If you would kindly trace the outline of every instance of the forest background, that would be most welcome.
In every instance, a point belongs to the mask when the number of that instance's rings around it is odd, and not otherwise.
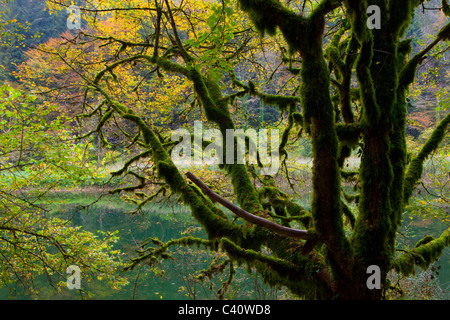
[[[50,297],[52,290],[63,296],[72,296],[65,286],[65,267],[72,264],[83,265],[83,283],[91,283],[78,293],[82,297],[94,297],[107,291],[136,292],[125,288],[136,287],[154,277],[167,278],[170,262],[153,261],[134,274],[121,271],[150,240],[134,239],[132,246],[122,246],[120,227],[114,226],[106,231],[88,231],[73,220],[74,212],[85,214],[101,203],[118,201],[117,207],[110,210],[127,211],[129,215],[147,217],[137,223],[142,229],[149,228],[149,224],[162,224],[147,218],[155,210],[174,224],[183,221],[182,236],[203,234],[199,225],[185,217],[175,195],[167,198],[168,191],[160,181],[153,181],[144,188],[136,187],[136,181],[143,182],[138,171],[152,170],[151,164],[128,162],[142,156],[134,143],[127,145],[131,126],[114,117],[114,124],[100,125],[105,118],[80,117],[83,93],[79,75],[103,59],[121,54],[128,46],[96,46],[95,41],[137,33],[144,39],[147,35],[141,30],[134,30],[131,15],[119,13],[102,15],[87,11],[82,13],[81,30],[69,30],[68,25],[69,13],[51,1],[16,0],[1,2],[0,92],[1,124],[0,151],[1,235],[1,268],[0,283],[8,292],[8,297]],[[212,73],[233,70],[235,78],[249,80],[260,90],[275,95],[294,92],[298,86],[295,74],[298,61],[288,57],[288,46],[280,35],[272,38],[261,38],[244,16],[231,3],[227,12],[222,12],[222,7],[194,0],[186,9],[199,11],[198,23],[204,25],[197,35],[215,50],[207,50],[199,59],[205,64],[217,66]],[[150,119],[162,136],[180,127],[192,128],[194,120],[206,120],[188,82],[178,75],[160,76],[159,68],[135,70],[120,67],[109,75],[111,83],[109,89],[123,101],[132,102],[144,119]],[[196,257],[191,264],[198,264],[194,271],[184,265],[183,283],[177,286],[175,297],[198,298],[202,289],[207,297],[250,297],[256,293],[265,298],[296,298],[282,287],[273,288],[265,284],[257,274],[250,278],[243,267],[233,266],[222,252],[176,249],[168,261],[176,261]],[[432,49],[428,58],[418,69],[407,99],[408,121],[406,128],[408,147],[411,157],[418,153],[437,125],[449,112],[450,98],[449,42],[443,42]],[[404,251],[415,246],[414,239],[447,229],[450,222],[450,140],[447,134],[440,148],[427,160],[422,178],[407,209],[408,215],[399,237]],[[308,137],[299,131],[292,134],[286,149],[291,153],[276,181],[282,189],[307,208],[311,195],[311,163],[312,147]],[[450,280],[447,271],[450,265],[449,252],[446,248],[440,260],[425,270],[406,277],[393,273],[390,277],[392,291],[388,296],[392,298],[448,298]],[[277,128],[290,122],[278,106],[262,96],[245,95],[235,97],[233,120],[241,128]],[[412,22],[404,37],[412,39],[412,56],[426,48],[448,19],[439,9],[442,1],[429,1],[417,8]],[[231,200],[235,200],[231,189],[227,187],[226,176],[219,170],[201,166],[188,169]],[[87,29],[95,36],[82,39],[86,46],[82,51],[72,50],[71,46]],[[361,151],[356,147],[344,166],[349,170],[358,166]],[[236,30],[240,27],[243,46],[216,45],[217,39],[230,41],[241,36]],[[154,298],[166,297],[160,287],[148,289]],[[116,174],[133,163],[137,169],[124,176]],[[231,92],[234,80],[231,76],[222,85]],[[240,290],[246,281],[255,285],[246,291]],[[121,85],[114,84],[115,73],[120,74]],[[71,66],[75,61],[86,70],[77,70]],[[415,227],[425,228],[426,234],[420,235]],[[43,289],[43,282],[50,283],[53,289]],[[330,18],[330,25],[339,20],[338,15]],[[166,213],[178,209],[182,211],[180,215]],[[215,39],[209,30],[220,30]],[[227,16],[225,25],[220,25],[222,15]],[[155,246],[163,246],[150,234]],[[155,108],[144,108],[150,100]],[[350,182],[347,190],[351,190],[357,182]],[[187,46],[199,46],[194,42],[185,42]],[[105,213],[94,217],[101,221]],[[448,275],[443,281],[439,273]],[[137,100],[130,93],[138,92]],[[87,7],[93,2],[80,4]],[[229,274],[223,272],[228,266]]]

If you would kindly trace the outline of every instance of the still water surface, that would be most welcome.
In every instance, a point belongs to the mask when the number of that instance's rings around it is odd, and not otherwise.
[[[144,239],[158,237],[162,242],[188,235],[205,238],[205,234],[196,222],[190,217],[189,210],[182,206],[168,203],[152,204],[146,207],[143,213],[137,214],[124,214],[124,212],[133,211],[133,206],[125,204],[119,197],[104,198],[86,209],[81,207],[93,201],[93,197],[80,194],[71,196],[69,201],[61,205],[52,213],[62,218],[71,219],[74,225],[81,225],[84,229],[92,232],[103,231],[114,231],[118,230],[120,239],[116,246],[130,258],[135,256],[135,250]],[[202,283],[194,280],[195,276],[199,271],[207,268],[213,259],[213,255],[194,249],[182,247],[177,251],[173,253],[173,259],[164,261],[154,269],[147,266],[138,267],[125,275],[131,283],[117,292],[101,284],[90,284],[90,289],[94,294],[94,299],[144,299],[148,300],[161,299],[214,299],[221,282],[226,281],[227,277],[227,271],[220,277],[211,282]],[[233,286],[233,295],[227,298],[244,299],[274,299],[293,298],[286,291],[266,286],[258,276],[254,274],[248,275],[243,267],[238,269]],[[446,226],[438,223],[425,223],[415,218],[400,231],[409,238],[405,241],[415,243],[425,235],[439,236]],[[433,275],[443,291],[443,299],[450,299],[450,248],[447,248],[441,258],[434,266],[440,269]],[[77,299],[81,298],[74,291],[64,290],[58,293],[42,280],[42,292],[40,297],[18,296],[14,299]],[[3,288],[0,292],[0,299],[7,299],[9,292]]]

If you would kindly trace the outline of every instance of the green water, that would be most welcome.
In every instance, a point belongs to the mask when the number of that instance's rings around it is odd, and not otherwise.
[[[150,204],[142,213],[132,214],[126,213],[136,209],[133,205],[127,204],[118,197],[106,196],[97,201],[97,196],[78,194],[60,196],[66,202],[59,205],[51,214],[61,218],[70,220],[76,226],[82,226],[84,230],[90,231],[95,233],[99,230],[104,231],[118,231],[119,240],[115,247],[125,254],[122,261],[126,262],[137,255],[135,251],[141,242],[148,238],[158,238],[163,242],[189,235],[197,237],[206,238],[205,233],[191,217],[188,210],[182,206],[166,202],[159,204]],[[93,293],[93,299],[119,299],[123,300],[136,299],[148,300],[171,299],[217,299],[216,293],[228,276],[228,267],[221,276],[215,278],[211,281],[195,281],[195,276],[202,270],[208,268],[214,257],[212,253],[195,248],[180,247],[171,251],[173,258],[151,267],[142,263],[133,270],[122,274],[129,280],[129,284],[117,291],[100,282],[85,283],[81,277],[82,288]],[[238,267],[233,286],[226,298],[243,299],[277,299],[286,291],[266,286],[256,274],[248,275],[244,267]],[[36,281],[36,286],[40,292],[38,296],[31,297],[20,293],[20,288],[13,299],[78,299],[83,298],[76,291],[63,288],[59,293],[42,277]],[[0,288],[0,299],[11,299],[10,292],[5,288]],[[96,202],[87,208],[82,207]]]
[[[404,220],[405,222],[401,228],[397,237],[397,241],[403,245],[407,245],[409,248],[413,248],[415,244],[425,236],[429,235],[434,237],[438,237],[449,227],[438,219],[425,221],[415,215],[411,220],[407,214]],[[417,269],[417,277],[428,278],[426,279],[433,278],[433,282],[440,287],[441,291],[439,297],[450,301],[450,247],[447,247],[437,262],[432,265],[433,272],[428,271],[424,273],[421,269]],[[415,289],[417,290],[421,290],[420,284]]]
[[[59,217],[71,220],[74,225],[81,225],[84,229],[92,232],[103,231],[119,231],[120,240],[115,246],[125,254],[124,260],[134,257],[137,246],[144,240],[150,237],[158,237],[162,242],[188,235],[205,238],[205,233],[190,216],[187,208],[166,202],[150,204],[141,214],[123,214],[135,208],[117,197],[104,197],[88,208],[80,207],[98,200],[92,195],[77,194],[63,197],[66,201],[51,213]],[[194,280],[199,271],[207,268],[213,259],[212,254],[195,249],[182,247],[172,252],[173,259],[165,261],[153,268],[144,264],[125,274],[130,283],[118,292],[101,283],[81,284],[94,294],[93,299],[143,299],[147,300],[170,299],[217,299],[216,293],[221,283],[227,279],[227,268],[222,276],[214,278],[213,281],[200,282]],[[239,267],[232,288],[227,298],[238,299],[288,299],[293,297],[283,289],[271,288],[265,285],[257,275],[247,273],[244,267]],[[425,235],[438,236],[446,226],[439,224],[422,224],[415,218],[411,220],[407,219],[408,223],[401,231],[407,241],[414,243]],[[75,290],[64,289],[56,292],[44,279],[36,285],[40,287],[40,294],[37,298],[17,294],[16,299],[81,299]],[[448,247],[440,260],[435,264],[436,268],[440,267],[435,276],[435,280],[445,292],[444,299],[450,299],[450,251]],[[0,292],[0,299],[8,299],[9,292],[4,287]],[[162,275],[160,270],[166,270]]]

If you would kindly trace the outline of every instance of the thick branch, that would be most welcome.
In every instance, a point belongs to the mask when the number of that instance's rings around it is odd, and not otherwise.
[[[322,17],[336,9],[341,6],[343,1],[341,0],[322,0],[312,12],[309,18]]]
[[[411,162],[407,171],[404,184],[404,201],[406,204],[412,195],[415,188],[415,185],[422,176],[423,169],[423,165],[428,156],[438,148],[441,142],[445,136],[447,131],[447,128],[450,124],[450,114],[448,114],[438,125],[428,140],[424,145],[419,153]]]
[[[224,237],[220,242],[228,255],[241,262],[251,262],[263,277],[267,281],[271,284],[277,284],[282,283],[288,287],[291,291],[308,298],[307,288],[312,285],[314,289],[313,296],[321,295],[316,290],[321,287],[317,285],[317,280],[322,281],[331,292],[334,292],[335,288],[334,282],[330,275],[329,269],[320,265],[312,265],[308,263],[308,258],[304,257],[303,262],[294,264],[290,261],[270,256],[265,255],[255,251],[241,248]]]
[[[155,238],[148,239],[144,242],[143,246],[148,245],[146,244],[151,243],[157,246],[157,248],[149,248],[144,251],[138,251],[139,256],[131,259],[131,264],[124,268],[125,271],[131,270],[140,263],[147,260],[153,261],[160,257],[164,259],[171,257],[166,253],[169,248],[173,246],[181,245],[186,246],[192,246],[196,245],[197,247],[201,246],[213,249],[215,245],[215,241],[206,240],[192,237],[188,236],[179,239],[171,240],[166,243],[161,242],[159,239]]]
[[[417,243],[414,249],[408,251],[393,262],[393,267],[396,271],[406,275],[414,274],[414,267],[419,266],[423,269],[427,269],[430,265],[440,257],[444,249],[450,245],[450,228],[443,232],[443,234],[439,238],[435,239],[431,237],[426,237]]]
[[[271,94],[264,93],[258,90],[253,82],[249,80],[248,85],[246,85],[237,79],[234,72],[229,72],[229,76],[234,85],[243,88],[245,92],[251,95],[259,97],[264,103],[272,105],[276,105],[279,109],[282,114],[287,111],[290,105],[302,102],[301,101],[300,97],[294,96],[290,96]]]
[[[271,35],[275,34],[277,27],[280,29],[288,43],[291,52],[297,51],[300,45],[302,47],[306,46],[306,41],[308,29],[306,28],[307,24],[307,20],[293,11],[286,7],[281,2],[274,0],[256,0],[251,1],[247,0],[240,0],[241,9],[249,14],[249,16],[255,26],[262,34],[267,33]]]
[[[409,60],[409,62],[405,65],[401,71],[399,78],[399,90],[405,90],[414,80],[417,66],[421,64],[426,57],[426,56],[440,41],[449,40],[450,36],[450,24],[448,24],[441,29],[437,36],[435,40],[431,43],[424,49]]]
[[[248,212],[233,204],[227,200],[223,198],[214,192],[205,184],[191,172],[187,172],[186,176],[200,188],[206,196],[219,203],[230,210],[238,216],[251,223],[261,226],[277,233],[284,236],[301,239],[308,240],[308,232],[305,230],[301,230],[282,226],[276,223],[266,219],[259,217]]]

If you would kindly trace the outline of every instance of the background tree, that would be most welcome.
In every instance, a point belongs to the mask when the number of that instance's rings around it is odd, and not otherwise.
[[[16,0],[12,1],[0,1],[0,13],[2,17],[0,24],[0,32],[1,36],[0,43],[0,65],[2,66],[0,70],[0,80],[4,81],[6,80],[11,81],[15,80],[12,74],[16,66],[24,61],[23,49],[33,47],[55,35],[63,32],[66,28],[66,19],[65,14],[61,13],[51,16],[46,10],[46,4],[42,1],[22,0]]]
[[[0,273],[0,287],[9,288],[12,294],[24,294],[38,295],[41,291],[42,279],[46,279],[50,284],[59,290],[66,287],[65,279],[70,275],[66,273],[66,268],[71,265],[77,265],[82,271],[82,288],[79,292],[82,297],[90,296],[88,283],[95,279],[106,279],[111,287],[118,289],[126,283],[116,272],[121,265],[121,253],[113,248],[117,238],[114,233],[95,234],[70,225],[70,221],[57,218],[51,214],[52,201],[46,194],[60,187],[65,187],[62,182],[76,185],[88,176],[94,177],[96,168],[83,160],[84,148],[82,144],[74,144],[62,115],[48,122],[48,114],[56,112],[55,107],[45,103],[38,104],[37,96],[23,94],[18,90],[4,85],[0,89],[0,213],[0,262],[2,266]]]
[[[368,29],[367,1],[290,1],[285,4],[276,0],[254,1],[240,0],[238,11],[230,0],[217,3],[155,1],[151,3],[131,2],[119,7],[116,2],[88,3],[82,11],[91,28],[98,26],[100,17],[126,22],[118,34],[104,29],[99,34],[87,28],[63,44],[74,53],[73,60],[55,52],[83,81],[83,118],[97,119],[97,126],[86,135],[97,133],[107,145],[105,129],[119,118],[131,125],[121,133],[139,152],[112,176],[132,175],[138,184],[114,191],[139,191],[141,206],[156,196],[147,193],[145,188],[158,180],[158,193],[166,190],[190,207],[193,217],[204,227],[208,240],[186,237],[163,243],[155,238],[145,243],[130,268],[142,262],[166,257],[170,247],[178,245],[196,245],[225,252],[230,259],[256,269],[269,284],[286,286],[294,293],[308,298],[381,299],[388,288],[387,273],[393,269],[404,274],[412,273],[416,265],[425,268],[438,258],[450,241],[448,228],[438,239],[427,237],[412,249],[397,256],[395,240],[405,209],[422,174],[424,161],[440,144],[447,132],[450,115],[444,117],[416,156],[408,163],[405,134],[408,88],[414,80],[416,70],[431,49],[450,38],[450,24],[444,26],[427,48],[410,57],[412,39],[402,39],[411,22],[413,10],[424,1],[415,0],[393,1],[371,1],[381,9],[381,29]],[[277,107],[286,118],[279,151],[283,161],[289,157],[288,142],[294,134],[307,133],[312,145],[312,196],[310,209],[303,208],[277,186],[277,178],[259,176],[260,165],[226,164],[219,167],[226,174],[225,185],[230,185],[236,205],[219,195],[224,185],[216,183],[212,189],[190,172],[184,174],[170,159],[172,145],[166,130],[158,128],[144,113],[156,105],[153,98],[140,105],[138,90],[143,86],[146,72],[156,78],[175,74],[190,86],[189,105],[198,107],[208,124],[219,129],[225,137],[226,129],[237,129],[236,120],[232,111],[238,98],[247,95],[258,97],[263,102]],[[255,81],[245,81],[236,74],[249,43],[247,39],[253,25],[260,34],[275,37],[282,63],[299,84],[289,90],[268,94]],[[77,59],[86,47],[94,44],[110,52],[89,65]],[[368,267],[374,265],[380,268],[381,289],[370,290],[366,284]],[[358,170],[350,172],[345,169],[345,161],[359,146],[362,161]],[[355,194],[348,194],[341,189],[350,178],[358,181]],[[219,203],[235,214],[233,220],[215,202]],[[54,9],[69,3],[48,1]],[[448,16],[448,2],[442,0],[442,11]],[[247,22],[239,10],[247,13],[252,23]],[[127,76],[130,72],[138,76],[131,80]],[[252,47],[252,53],[256,55],[258,48]]]

